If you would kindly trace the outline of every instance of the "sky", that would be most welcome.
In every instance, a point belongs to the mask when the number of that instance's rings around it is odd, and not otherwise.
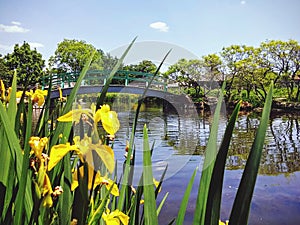
[[[223,48],[235,44],[242,44],[257,47],[263,42],[269,40],[281,40],[286,41],[292,39],[300,41],[300,31],[299,27],[300,17],[300,1],[296,0],[171,0],[154,0],[150,1],[134,0],[123,1],[119,0],[104,1],[100,0],[29,0],[25,1],[19,0],[0,0],[0,54],[4,55],[13,51],[13,46],[17,43],[21,44],[25,41],[42,54],[44,60],[48,60],[50,56],[54,55],[57,45],[65,39],[83,40],[98,49],[108,52],[115,52],[123,46],[128,44],[137,36],[136,43],[165,43],[185,51],[196,57],[200,57],[208,54],[219,53]],[[146,58],[147,52],[163,50],[162,44],[145,47],[142,51]],[[180,51],[176,53],[180,59],[185,54]]]

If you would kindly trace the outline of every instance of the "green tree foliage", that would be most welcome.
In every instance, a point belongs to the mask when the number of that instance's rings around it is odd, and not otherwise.
[[[261,60],[264,66],[268,68],[274,75],[274,84],[280,84],[277,86],[282,86],[286,87],[288,94],[288,98],[292,100],[298,100],[300,92],[299,82],[300,70],[300,46],[298,42],[294,40],[290,40],[286,42],[278,40],[273,40],[261,43]],[[296,93],[293,93],[295,89]]]
[[[299,101],[300,95],[300,46],[298,42],[294,40],[285,41],[275,40],[263,42],[257,47],[242,45],[232,45],[228,47],[224,47],[220,53],[203,56],[201,60],[190,60],[182,59],[173,65],[171,65],[165,74],[168,78],[173,79],[181,86],[185,88],[192,97],[199,96],[201,88],[199,86],[206,82],[211,80],[221,82],[226,79],[226,98],[230,100],[242,99],[246,101],[255,102],[264,102],[270,85],[272,81],[280,89],[286,89],[287,96],[281,96],[293,101]]]
[[[94,46],[83,41],[64,39],[64,41],[60,42],[58,45],[54,55],[50,57],[49,61],[49,65],[53,72],[57,73],[72,72],[80,72],[83,68],[87,60],[90,56],[96,49]],[[92,70],[101,69],[103,68],[103,64],[102,59],[103,52],[99,49],[94,56],[92,62],[90,69]]]
[[[0,67],[1,75],[0,79],[3,79],[6,83],[6,85],[11,85],[14,70],[17,70],[17,84],[22,87],[34,86],[39,82],[41,78],[44,74],[43,68],[45,67],[45,62],[42,58],[42,54],[38,53],[36,49],[31,50],[30,45],[25,41],[20,47],[19,44],[15,44],[13,52],[6,55],[0,59]]]
[[[178,62],[173,65],[170,66],[168,70],[165,74],[168,78],[169,79],[174,80],[179,83],[180,86],[185,88],[186,89],[188,94],[189,94],[195,99],[202,97],[203,93],[201,91],[202,89],[200,85],[199,86],[199,81],[201,81],[204,73],[204,69],[203,71],[204,66],[202,61],[197,59],[190,60],[184,59],[180,59]]]
[[[119,59],[116,57],[111,56],[109,53],[104,53],[101,49],[100,52],[101,50],[102,59],[103,69],[106,70],[112,70],[117,63]],[[122,65],[119,67],[121,68],[124,66]]]
[[[146,73],[150,73],[154,74],[157,68],[157,67],[152,61],[148,60],[144,60],[137,64],[135,64],[127,65],[123,67],[124,70],[133,71],[141,72]]]
[[[0,79],[4,80],[5,84],[6,82],[7,75],[8,73],[8,69],[5,63],[4,56],[3,57],[0,53]]]

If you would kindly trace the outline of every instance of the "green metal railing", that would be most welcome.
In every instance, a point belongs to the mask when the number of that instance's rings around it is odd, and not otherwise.
[[[118,70],[113,79],[112,84],[128,86],[128,85],[141,86],[146,86],[152,78],[154,74],[135,71]],[[42,88],[46,90],[49,86],[51,79],[52,81],[52,87],[55,88],[59,87],[62,88],[69,87],[73,87],[78,78],[80,73],[66,73],[52,74],[48,76],[44,76],[42,79]],[[92,70],[88,71],[83,81],[82,80],[82,85],[91,85],[89,86],[98,85],[103,85],[106,83],[106,79],[111,71],[109,70]],[[167,80],[160,76],[156,76],[152,83],[151,88],[156,89],[167,91]]]

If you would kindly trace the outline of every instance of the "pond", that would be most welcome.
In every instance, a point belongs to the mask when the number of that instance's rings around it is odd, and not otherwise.
[[[195,168],[199,168],[190,198],[185,219],[185,224],[192,224],[193,216],[203,160],[203,154],[208,139],[212,116],[203,112],[196,120],[187,116],[181,117],[173,113],[164,113],[161,108],[150,108],[144,107],[140,114],[135,141],[136,156],[135,175],[133,181],[133,186],[137,185],[142,169],[142,130],[145,123],[148,127],[150,144],[154,146],[153,157],[153,169],[155,177],[158,181],[166,166],[168,167],[160,195],[160,199],[169,191],[168,197],[163,207],[159,217],[160,224],[168,224],[177,214],[187,184]],[[272,113],[269,123],[259,173],[254,192],[249,220],[249,225],[278,224],[299,224],[300,220],[300,143],[299,139],[300,127],[300,114]],[[227,160],[223,190],[221,216],[223,221],[229,218],[230,213],[246,160],[254,138],[256,130],[259,124],[260,113],[239,114],[236,124]],[[122,170],[126,143],[129,138],[134,114],[130,111],[113,108],[118,112],[121,125],[116,137],[114,148],[119,170]],[[220,120],[218,138],[220,142],[229,116],[223,115]]]

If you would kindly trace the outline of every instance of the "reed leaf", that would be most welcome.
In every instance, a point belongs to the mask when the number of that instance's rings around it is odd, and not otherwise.
[[[158,221],[156,209],[156,204],[154,188],[153,180],[152,167],[151,155],[151,151],[149,146],[148,133],[146,125],[145,124],[143,131],[143,170],[144,192],[144,212],[145,216],[144,219],[145,225],[158,225]]]
[[[193,223],[194,225],[199,224],[204,224],[206,211],[206,207],[209,188],[213,170],[217,153],[217,143],[218,127],[221,109],[222,104],[223,100],[223,94],[225,86],[225,81],[219,94],[218,102],[214,114],[213,121],[211,127],[209,138],[205,152],[205,157],[200,181],[196,203],[196,207],[195,210]]]
[[[217,225],[219,224],[222,192],[223,180],[227,155],[235,124],[238,114],[240,107],[240,101],[236,106],[230,118],[225,131],[223,139],[218,152],[211,180],[206,208],[206,213],[205,224]]]
[[[157,209],[157,215],[158,217],[164,204],[169,194],[169,192],[167,192],[161,201]]]
[[[273,85],[272,83],[268,92],[263,110],[262,115],[258,129],[247,161],[245,167],[233,206],[229,220],[230,225],[234,225],[247,224],[249,215],[252,197],[255,185],[259,167],[263,147],[271,109],[272,105]]]
[[[129,180],[129,175],[131,171],[131,159],[130,159],[133,152],[134,138],[135,135],[138,118],[141,106],[148,90],[154,79],[157,75],[164,62],[168,56],[170,54],[171,50],[169,50],[161,62],[154,74],[152,78],[145,89],[142,95],[139,99],[137,108],[135,112],[135,115],[132,127],[132,129],[129,142],[128,155],[125,163],[125,167],[123,177],[123,183],[121,184],[120,197],[118,203],[118,210],[122,210],[124,203],[125,197],[125,193],[127,192]]]
[[[194,171],[186,189],[181,203],[180,206],[177,216],[176,221],[176,225],[181,225],[183,224],[186,211],[187,206],[188,204],[189,198],[192,188],[192,187],[194,183],[195,176],[198,169],[197,167]]]
[[[117,62],[117,63],[112,70],[106,80],[106,82],[104,86],[101,91],[101,93],[97,100],[96,109],[99,109],[101,105],[103,105],[105,97],[111,82],[115,74],[116,73],[123,62],[130,49],[134,43],[137,38],[136,36],[131,43],[129,45],[125,51],[122,55],[121,57]]]
[[[24,205],[25,193],[26,187],[28,190],[29,181],[27,186],[27,183],[29,171],[28,169],[29,167],[29,159],[30,151],[29,140],[31,136],[32,122],[32,105],[31,101],[29,101],[28,108],[28,112],[26,122],[26,130],[25,135],[26,133],[24,144],[24,152],[22,169],[20,182],[19,183],[19,188],[16,199],[16,204],[14,222],[16,224],[20,224],[23,220],[22,216],[23,216]]]

